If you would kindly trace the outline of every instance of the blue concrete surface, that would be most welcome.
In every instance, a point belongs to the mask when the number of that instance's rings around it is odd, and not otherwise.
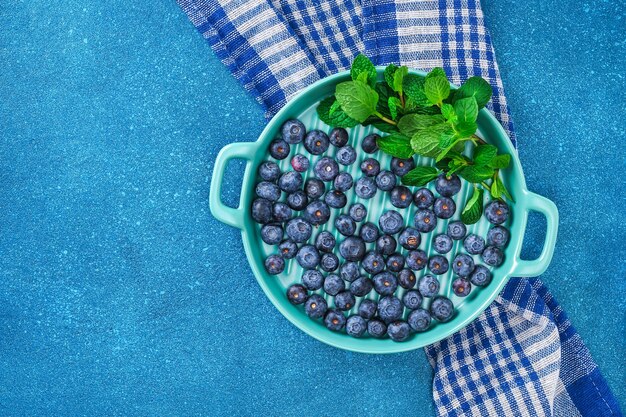
[[[207,192],[213,161],[220,148],[231,141],[253,140],[264,127],[262,111],[227,72],[173,1],[145,3],[117,0],[107,1],[8,1],[0,6],[0,371],[0,415],[256,415],[431,416],[431,371],[422,351],[386,356],[371,356],[340,351],[317,342],[291,326],[265,298],[247,266],[238,232],[213,220],[207,208]],[[487,1],[484,6],[519,135],[520,153],[530,189],[555,200],[561,212],[561,230],[553,264],[543,277],[572,319],[621,402],[625,407],[624,340],[626,232],[623,220],[625,187],[624,6],[622,2]],[[543,223],[537,218],[529,233],[528,255],[538,254]],[[235,165],[228,181],[236,189],[242,165]],[[226,199],[236,201],[236,191]]]

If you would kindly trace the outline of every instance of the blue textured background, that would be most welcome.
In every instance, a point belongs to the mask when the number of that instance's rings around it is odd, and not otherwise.
[[[247,266],[238,232],[213,220],[207,208],[207,192],[214,159],[221,146],[236,140],[254,140],[264,125],[262,111],[227,72],[173,1],[145,3],[134,1],[71,1],[3,1],[0,15],[0,415],[116,415],[351,415],[432,415],[429,366],[422,351],[386,356],[370,356],[340,351],[317,342],[291,326],[265,298]],[[553,264],[543,278],[568,312],[624,407],[626,398],[624,366],[625,344],[626,232],[623,221],[625,186],[624,8],[622,2],[488,1],[484,5],[519,135],[520,153],[530,189],[554,200],[560,208],[561,228]],[[545,223],[537,216],[527,237],[529,256],[538,254]],[[242,166],[233,166],[230,184],[236,189]]]

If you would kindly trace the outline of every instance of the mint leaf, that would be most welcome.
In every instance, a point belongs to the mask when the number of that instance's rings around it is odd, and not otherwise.
[[[340,107],[339,102],[338,102],[335,100],[329,110],[329,116],[332,116]]]
[[[395,64],[390,64],[385,68],[384,73],[384,77],[385,81],[389,87],[393,89],[393,87],[394,75],[398,68]]]
[[[321,101],[316,110],[319,118],[328,125],[334,127],[350,128],[359,124],[359,122],[351,118],[344,112],[338,104],[332,113],[330,113],[331,108],[337,103],[335,96],[331,96]]]
[[[498,169],[503,169],[507,168],[510,162],[511,158],[512,157],[508,154],[503,154],[497,156],[490,161],[489,165],[491,168]]]
[[[354,60],[352,64],[350,74],[353,81],[360,80],[365,82],[372,87],[375,85],[377,77],[376,71],[375,67],[368,57],[360,53]]]
[[[459,122],[455,124],[455,129],[459,135],[460,137],[467,138],[473,135],[476,131],[478,126],[477,126],[476,122],[470,121],[466,122]]]
[[[459,122],[475,122],[477,118],[478,114],[478,106],[475,97],[468,97],[456,101],[454,104],[454,109],[457,116]]]
[[[374,127],[383,132],[392,134],[395,133],[399,133],[397,127],[388,123],[381,121],[377,118],[376,121],[375,121],[371,123]]]
[[[484,145],[479,145],[475,147],[473,154],[473,160],[476,165],[484,165],[489,166],[492,160],[496,157],[497,153],[497,149],[494,145],[482,144]]]
[[[433,167],[429,167],[419,166],[410,171],[402,177],[402,182],[404,185],[417,186],[423,186],[437,177],[439,173],[437,169]]]
[[[449,121],[453,122],[457,121],[457,117],[454,108],[451,104],[445,103],[443,103],[441,108],[441,112],[444,117]]]
[[[408,73],[408,67],[404,66],[402,66],[398,68],[398,69],[394,74],[393,86],[393,90],[401,94],[403,93],[403,82],[404,78]]]
[[[411,138],[411,145],[415,153],[426,157],[435,158],[440,154],[441,150],[439,144],[442,133],[450,128],[446,124],[441,124],[428,127],[417,131]]]
[[[394,96],[388,98],[388,105],[390,113],[392,120],[396,120],[397,118],[398,112],[398,108],[401,108],[401,103],[400,99]]]
[[[492,89],[488,82],[480,77],[475,76],[469,78],[455,93],[455,99],[459,99],[467,97],[474,97],[477,103],[479,109],[484,107],[490,99],[492,95]]]
[[[335,95],[343,110],[347,115],[361,123],[367,119],[371,115],[375,113],[378,100],[378,94],[369,85],[359,81],[340,82],[336,87]]]
[[[445,76],[438,75],[440,76],[427,77],[424,82],[424,92],[427,99],[434,105],[442,105],[443,100],[447,98],[450,92],[450,86],[449,82]]]
[[[482,215],[483,209],[483,189],[474,189],[474,192],[472,196],[468,201],[461,214],[461,219],[464,224],[469,225],[474,224],[479,221]]]
[[[471,165],[465,167],[459,171],[459,175],[463,178],[469,182],[474,183],[479,183],[485,180],[490,178],[494,174],[494,170],[490,167],[477,165]]]
[[[425,76],[425,80],[426,79],[437,77],[445,77],[447,78],[445,71],[440,67],[435,67]]]
[[[391,113],[388,105],[388,101],[390,97],[395,97],[395,94],[392,89],[383,82],[378,82],[375,87],[375,91],[379,94],[379,98],[377,106],[377,111],[384,115],[386,117],[391,118]]]
[[[428,107],[432,105],[426,96],[424,90],[424,78],[414,74],[409,74],[404,77],[403,82],[403,91],[406,96],[415,103],[416,106],[423,107]]]
[[[454,133],[452,130],[448,130],[446,131],[441,132],[440,137],[439,146],[442,150],[443,149],[450,147],[456,142],[458,138]]]
[[[496,199],[501,198],[504,196],[510,200],[513,201],[512,197],[504,185],[499,176],[496,176],[491,185],[490,189],[490,193],[492,197]]]
[[[408,137],[412,137],[416,132],[420,130],[434,125],[440,124],[445,120],[439,115],[434,115],[434,116],[419,114],[409,114],[402,116],[398,122],[398,128],[402,133]]]
[[[382,137],[377,140],[378,147],[387,154],[397,158],[406,159],[410,158],[415,154],[411,146],[409,138],[399,133],[388,136]]]

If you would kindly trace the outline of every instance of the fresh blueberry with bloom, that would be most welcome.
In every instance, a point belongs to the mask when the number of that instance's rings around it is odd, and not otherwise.
[[[323,287],[324,282],[324,277],[319,271],[315,270],[306,270],[302,276],[301,280],[303,285],[308,289],[312,291],[315,291]]]
[[[459,240],[464,238],[466,234],[466,226],[460,221],[449,222],[447,229],[447,234],[454,240]]]
[[[396,240],[390,235],[382,235],[377,239],[376,244],[376,251],[384,255],[390,255],[395,252],[397,245]]]
[[[290,240],[285,240],[279,244],[279,251],[281,256],[285,259],[291,259],[295,257],[297,253],[298,249],[298,247],[296,243]]]
[[[316,200],[307,205],[302,215],[303,218],[309,223],[313,225],[318,225],[325,224],[329,220],[330,216],[330,209],[328,205],[324,202],[320,200]]]
[[[392,322],[401,318],[403,311],[403,306],[401,300],[394,296],[385,296],[381,298],[378,303],[378,315],[381,319],[387,323]]]
[[[487,246],[482,253],[481,257],[484,263],[490,266],[499,266],[503,263],[504,259],[504,255],[501,249],[497,247],[493,246]]]
[[[311,178],[306,181],[304,189],[309,199],[313,200],[317,199],[323,195],[325,191],[325,187],[324,183],[320,180],[316,178]]]
[[[283,237],[283,230],[281,226],[276,224],[265,224],[261,229],[261,237],[264,242],[270,245],[276,245],[280,243]]]
[[[325,195],[325,201],[330,207],[335,208],[343,208],[347,203],[347,199],[346,195],[342,192],[338,190],[332,190]]]
[[[355,236],[351,236],[346,238],[340,243],[339,247],[339,251],[341,255],[345,260],[355,262],[360,261],[364,258],[366,249],[365,242],[360,238]]]
[[[308,203],[308,199],[304,191],[298,190],[288,195],[287,202],[288,206],[294,210],[299,211],[304,210]]]
[[[381,170],[377,175],[375,181],[378,188],[383,191],[389,191],[393,189],[396,184],[396,175],[390,171],[386,170]]]
[[[414,219],[414,225],[417,230],[424,233],[427,233],[435,229],[437,224],[437,218],[434,212],[428,209],[421,209],[416,212]]]
[[[420,209],[428,209],[434,204],[435,198],[433,194],[429,189],[425,188],[420,188],[415,192],[413,196],[413,200],[416,206]]]
[[[484,286],[488,285],[491,281],[492,277],[490,270],[486,267],[482,265],[477,265],[473,271],[470,276],[470,281],[473,285],[480,286]]]
[[[394,210],[390,210],[382,214],[379,219],[379,226],[381,231],[388,234],[396,234],[402,229],[404,220],[401,214]]]
[[[367,324],[366,320],[362,317],[358,315],[352,315],[347,319],[346,328],[346,333],[351,336],[358,338],[363,336],[367,329]]]
[[[410,171],[415,168],[415,163],[413,159],[402,159],[393,157],[391,161],[390,167],[392,172],[398,176],[401,177],[405,175]]]
[[[345,290],[345,283],[338,275],[334,274],[329,274],[325,279],[323,285],[324,292],[332,296],[336,296],[340,292]]]
[[[307,269],[313,269],[319,264],[320,260],[320,255],[318,251],[314,246],[310,245],[303,245],[299,250],[295,258],[302,268]]]
[[[294,170],[298,172],[303,172],[307,171],[310,165],[308,158],[301,154],[296,154],[291,160],[291,165]]]
[[[459,275],[461,277],[466,277],[470,275],[474,269],[475,264],[472,257],[466,254],[458,254],[452,262],[452,268],[455,274]]]
[[[300,120],[292,119],[285,122],[281,127],[282,139],[288,143],[293,144],[301,143],[304,138],[306,133],[306,129],[304,125]]]
[[[416,290],[410,290],[405,293],[402,299],[404,306],[409,309],[413,310],[419,308],[422,302],[422,297],[420,293]]]
[[[374,287],[375,291],[381,295],[393,295],[398,286],[397,279],[392,273],[386,271],[377,274],[373,277]]]
[[[410,334],[410,327],[408,323],[402,320],[398,320],[393,322],[388,325],[387,332],[389,336],[393,341],[398,342],[402,342],[407,340]]]
[[[263,180],[268,181],[276,181],[279,177],[281,173],[279,166],[275,162],[271,161],[267,161],[262,163],[259,167],[258,171],[259,175]]]
[[[268,200],[262,198],[258,198],[253,201],[252,206],[252,216],[254,220],[258,223],[265,224],[271,222],[273,217],[273,208],[272,203]]]
[[[395,253],[389,256],[388,257],[386,263],[387,270],[393,272],[400,272],[403,268],[405,263],[405,259],[403,255],[399,253]]]
[[[447,259],[440,255],[435,255],[429,258],[428,267],[431,272],[437,275],[443,274],[447,272],[449,268],[449,264]]]
[[[446,234],[439,234],[433,238],[433,248],[439,253],[443,254],[448,253],[452,249],[453,243],[452,239]]]
[[[359,265],[355,262],[345,262],[340,268],[340,274],[341,278],[348,282],[352,282],[356,280],[359,276]]]
[[[276,139],[270,143],[269,151],[270,155],[276,159],[280,160],[284,159],[288,156],[290,152],[290,148],[289,144],[285,141],[281,139]]]
[[[450,197],[456,194],[460,191],[461,187],[461,181],[459,177],[455,174],[453,174],[449,177],[442,173],[437,179],[435,183],[435,187],[437,191],[441,196],[446,197]]]
[[[364,276],[362,276],[353,281],[350,286],[350,290],[352,294],[358,297],[362,297],[370,293],[373,288],[373,283],[371,279]]]
[[[412,203],[413,199],[411,191],[407,187],[403,186],[396,186],[391,190],[390,195],[390,201],[392,205],[398,208],[405,208],[409,207]]]
[[[371,319],[375,316],[377,309],[377,303],[372,300],[366,299],[361,302],[358,308],[358,314],[362,317],[366,319]]]
[[[463,240],[463,246],[467,252],[473,255],[481,254],[485,248],[485,240],[481,237],[475,234],[470,234]]]
[[[430,306],[430,312],[432,316],[436,319],[441,322],[445,322],[449,321],[452,317],[454,313],[454,306],[451,300],[444,296],[436,296],[433,300]]]
[[[307,300],[305,304],[305,311],[308,316],[315,319],[323,317],[326,312],[328,307],[325,299],[317,294],[312,294]]]
[[[280,273],[284,270],[285,266],[285,261],[281,256],[273,254],[267,257],[264,263],[264,265],[268,273],[272,275],[276,275]]]
[[[342,235],[347,236],[352,236],[356,231],[356,224],[354,220],[350,216],[346,214],[341,214],[335,218],[335,227]]]
[[[406,268],[399,271],[398,276],[398,282],[400,286],[406,289],[410,289],[414,287],[416,283],[416,277],[412,270]]]
[[[287,290],[287,298],[292,304],[297,305],[305,303],[308,297],[308,293],[306,288],[300,284],[295,284],[290,286]]]
[[[440,197],[435,200],[434,207],[434,212],[436,216],[443,219],[447,219],[451,218],[454,214],[456,210],[456,206],[455,202],[451,199],[447,197]]]
[[[286,232],[290,239],[297,243],[303,243],[307,241],[310,237],[312,233],[312,227],[310,223],[301,218],[294,218],[288,222],[286,228]]]
[[[330,143],[336,147],[340,148],[346,145],[349,139],[348,132],[343,128],[335,128],[330,132],[329,137]]]
[[[359,222],[363,221],[365,219],[367,215],[367,211],[364,205],[360,203],[355,203],[350,206],[349,213],[350,216],[354,221]]]
[[[418,284],[418,289],[424,297],[434,297],[439,293],[440,285],[439,281],[433,276],[427,274],[420,278]]]
[[[409,251],[406,256],[406,260],[405,261],[407,266],[414,271],[418,271],[423,269],[426,267],[428,259],[427,254],[422,250],[418,249],[418,250]]]
[[[371,274],[376,274],[380,272],[384,269],[385,265],[384,259],[382,255],[373,251],[369,251],[363,259],[362,265],[365,270],[366,271]]]
[[[372,158],[368,158],[364,160],[363,160],[360,166],[361,170],[365,175],[369,177],[373,177],[377,176],[380,171],[380,164],[376,159]]]
[[[375,242],[378,238],[380,233],[378,228],[375,224],[370,222],[367,222],[362,225],[360,229],[359,234],[363,241],[369,243]]]
[[[345,166],[348,166],[355,162],[356,158],[356,151],[350,146],[345,146],[338,150],[335,156],[336,160],[341,164]]]
[[[335,307],[340,310],[345,311],[350,310],[355,304],[356,300],[353,294],[349,291],[340,291],[335,297]]]
[[[471,289],[471,285],[469,281],[463,278],[460,277],[455,279],[452,283],[452,288],[455,295],[459,297],[464,297],[468,295],[470,293]]]
[[[371,336],[376,338],[380,338],[384,337],[387,332],[387,326],[382,320],[378,319],[372,319],[368,321],[367,330]]]
[[[273,202],[277,201],[281,196],[281,190],[277,185],[272,182],[262,181],[257,184],[255,190],[258,197],[264,198]]]
[[[272,215],[275,221],[280,222],[284,222],[288,220],[292,217],[293,213],[292,209],[286,204],[281,202],[273,203],[272,210]]]
[[[353,185],[353,180],[352,175],[347,172],[340,172],[335,178],[333,184],[335,189],[344,192],[348,191]]]
[[[423,309],[416,309],[410,313],[407,319],[408,324],[414,331],[418,332],[422,332],[428,329],[430,325],[432,319],[430,314],[427,310]]]
[[[307,133],[304,139],[304,146],[306,150],[310,153],[314,155],[320,155],[328,149],[329,145],[329,138],[327,134],[319,130],[314,130]]]
[[[278,184],[280,189],[288,193],[292,193],[302,188],[303,182],[302,174],[294,171],[290,171],[285,173],[284,173],[279,177]]]
[[[509,240],[510,236],[509,230],[502,226],[495,226],[489,230],[487,237],[487,245],[494,246],[502,248],[505,247]]]
[[[324,271],[328,272],[332,272],[336,270],[339,266],[339,260],[337,256],[335,254],[331,253],[324,253],[321,257],[320,262],[320,266]]]
[[[371,134],[367,136],[362,140],[361,145],[362,149],[367,153],[373,153],[377,151],[378,149],[377,140],[381,137],[377,134]]]
[[[326,231],[321,231],[317,236],[315,240],[315,245],[318,250],[322,252],[332,252],[332,251],[336,244],[336,240],[334,236],[330,232]]]
[[[343,329],[346,323],[346,318],[342,312],[336,309],[329,309],[326,313],[324,319],[324,323],[329,330],[335,331],[339,331]]]
[[[337,163],[332,159],[328,157],[323,157],[316,162],[314,169],[315,176],[323,181],[327,182],[331,181],[335,179],[339,172],[339,168]]]
[[[376,184],[374,179],[367,177],[361,177],[356,181],[355,188],[355,192],[357,196],[361,198],[368,199],[372,198],[376,193],[377,189]]]
[[[418,230],[412,227],[408,227],[403,230],[399,236],[398,241],[402,247],[408,250],[414,250],[418,248],[421,242],[421,236]]]
[[[498,225],[504,223],[508,219],[509,213],[509,207],[504,201],[500,200],[495,200],[486,205],[484,213],[487,219],[493,224]]]

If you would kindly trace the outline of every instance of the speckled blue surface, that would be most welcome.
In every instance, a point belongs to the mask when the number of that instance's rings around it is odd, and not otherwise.
[[[119,0],[106,2],[50,1],[18,1],[0,6],[0,345],[0,415],[270,415],[431,416],[431,371],[422,351],[386,356],[371,356],[335,350],[307,336],[284,319],[263,295],[246,264],[238,231],[216,222],[208,212],[207,196],[212,164],[219,149],[229,142],[255,139],[264,125],[262,111],[227,72],[173,1],[144,4]],[[561,229],[553,264],[543,277],[570,316],[625,409],[626,402],[625,350],[626,234],[623,219],[625,186],[624,5],[620,2],[574,2],[491,0],[483,3],[519,135],[520,153],[530,189],[554,200],[560,208]],[[544,224],[535,217],[528,237],[530,256],[538,254]],[[228,180],[235,190],[242,167],[234,165]],[[237,200],[235,191],[226,200]]]

